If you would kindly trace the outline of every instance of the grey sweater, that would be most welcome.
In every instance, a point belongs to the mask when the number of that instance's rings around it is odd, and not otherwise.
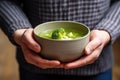
[[[98,74],[112,68],[113,62],[113,56],[111,44],[112,46],[112,44],[120,34],[120,1],[118,0],[113,0],[112,2],[109,0],[22,0],[18,1],[12,0],[0,0],[0,25],[5,33],[8,37],[10,41],[14,44],[16,44],[13,39],[13,34],[17,29],[32,28],[33,28],[39,24],[45,22],[49,21],[64,20],[74,21],[81,22],[87,25],[91,30],[96,29],[102,29],[108,31],[111,37],[111,43],[105,46],[99,58],[92,64],[90,64],[86,66],[74,69],[64,70],[66,69],[42,69],[28,63],[26,61],[24,58],[23,53],[20,47],[18,45],[17,48],[17,60],[20,66],[21,66],[27,70],[37,73],[54,74],[74,75],[93,75]],[[20,3],[15,3],[18,2]],[[22,5],[22,9],[21,7]]]

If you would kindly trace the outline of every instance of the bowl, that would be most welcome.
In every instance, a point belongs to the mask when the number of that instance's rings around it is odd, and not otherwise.
[[[62,62],[70,62],[75,60],[81,57],[84,53],[84,51],[83,53],[85,47],[88,43],[89,41],[90,29],[84,24],[79,22],[71,21],[49,21],[51,22],[47,22],[40,24],[34,28],[34,37],[36,41],[40,44],[41,48],[41,50],[40,55],[44,58],[51,60],[58,60]],[[83,36],[75,39],[62,40],[54,39],[42,38],[44,37],[39,36],[39,34],[44,32],[44,31],[56,29],[58,28],[65,28],[74,29],[80,31]]]

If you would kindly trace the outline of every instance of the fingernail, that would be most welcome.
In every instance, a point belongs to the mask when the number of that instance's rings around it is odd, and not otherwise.
[[[38,52],[40,51],[40,49],[38,45],[34,45],[36,46],[34,47],[37,53]]]
[[[91,52],[90,48],[87,48],[87,54],[90,54]]]

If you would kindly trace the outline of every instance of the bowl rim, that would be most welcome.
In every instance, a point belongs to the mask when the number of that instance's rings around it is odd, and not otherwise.
[[[60,42],[65,41],[72,41],[81,40],[85,38],[90,35],[90,28],[86,25],[80,22],[74,21],[66,21],[62,20],[64,21],[50,21],[42,23],[36,26],[33,30],[34,35],[41,38],[45,40],[56,41],[62,41]],[[74,39],[66,40],[53,39],[44,38],[39,36],[36,34],[35,29],[39,27],[40,25],[44,25],[50,23],[55,23],[56,22],[66,22],[79,24],[85,26],[87,28],[88,32],[85,36]]]

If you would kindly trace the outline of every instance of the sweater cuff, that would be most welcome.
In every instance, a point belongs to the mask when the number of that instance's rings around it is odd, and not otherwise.
[[[18,46],[20,46],[15,42],[14,37],[13,35],[16,30],[21,29],[25,29],[32,28],[31,24],[23,24],[23,22],[19,22],[19,24],[9,25],[13,28],[10,28],[12,29],[7,31],[9,31],[8,34],[9,32],[8,37],[9,39],[13,45]],[[11,26],[16,26],[18,27],[13,27]],[[20,23],[21,23],[21,24],[20,25]]]
[[[96,25],[94,29],[103,30],[107,31],[109,34],[111,38],[111,42],[114,43],[114,42],[118,36],[116,35],[118,31],[119,32],[118,30],[117,32],[118,25],[114,23],[116,22],[113,21],[108,19],[108,20],[105,19],[100,22],[100,23]],[[113,27],[114,27],[114,28],[113,29]]]
[[[15,3],[11,1],[3,0],[4,1],[0,1],[0,25],[5,34],[7,35],[9,40],[14,44],[16,45],[15,40],[14,42],[13,36],[14,32],[19,29],[25,29],[33,27],[32,26],[29,21],[27,17],[19,6]]]

